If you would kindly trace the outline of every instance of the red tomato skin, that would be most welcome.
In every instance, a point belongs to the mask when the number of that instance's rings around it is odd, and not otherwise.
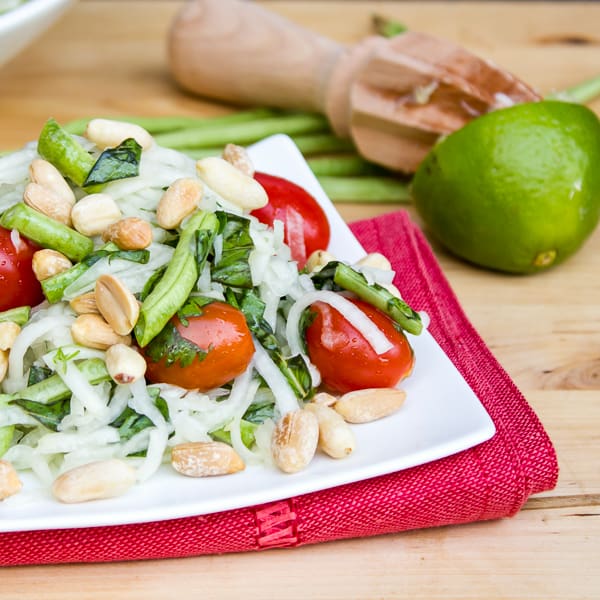
[[[414,354],[406,336],[395,328],[390,318],[369,304],[360,300],[350,300],[363,311],[379,328],[393,345],[391,349],[382,355],[378,355],[358,330],[353,327],[337,310],[325,303],[318,302],[311,306],[311,310],[315,312],[315,318],[306,329],[305,335],[309,357],[321,373],[322,384],[331,391],[344,393],[359,389],[389,387],[393,387],[412,372],[414,364]]]
[[[153,383],[167,383],[189,389],[197,389],[204,392],[224,385],[245,371],[254,353],[253,341],[243,313],[230,305],[217,301],[204,306],[202,316],[188,317],[188,326],[184,325],[176,315],[171,321],[176,327],[180,335],[208,353],[203,359],[197,358],[188,366],[183,367],[177,362],[167,366],[165,357],[155,363],[146,356],[147,367],[146,378]]]
[[[44,300],[42,289],[32,270],[32,256],[39,248],[25,238],[21,236],[18,250],[13,244],[10,230],[0,227],[0,312],[21,306],[35,306]]]
[[[292,258],[298,262],[298,268],[303,269],[307,259],[314,251],[327,249],[330,239],[330,227],[326,214],[316,200],[301,187],[283,178],[259,172],[255,172],[254,178],[263,186],[269,199],[268,204],[264,207],[251,212],[259,221],[272,226],[275,219],[284,221],[284,240],[292,248]],[[294,222],[294,211],[299,214],[303,223],[304,248],[300,248],[294,241],[288,238],[288,222]]]

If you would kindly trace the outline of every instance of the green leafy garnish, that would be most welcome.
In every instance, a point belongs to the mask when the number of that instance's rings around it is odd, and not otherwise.
[[[19,398],[12,401],[22,408],[30,415],[52,431],[58,431],[58,426],[64,417],[70,413],[70,398],[60,400],[47,404]]]
[[[145,352],[146,356],[154,362],[158,362],[164,358],[168,367],[176,363],[181,367],[186,367],[193,363],[195,359],[202,360],[206,357],[207,351],[202,349],[192,342],[181,336],[181,335],[173,323],[170,320],[165,327],[152,339],[146,347]]]
[[[215,213],[218,219],[223,240],[221,257],[212,270],[212,280],[228,286],[243,288],[252,288],[252,280],[250,267],[248,261],[250,254],[255,247],[249,232],[251,222],[247,218],[220,211]]]
[[[129,406],[111,424],[111,426],[118,428],[120,439],[124,441],[131,439],[134,435],[145,429],[154,425],[152,421],[146,416],[138,413]],[[168,421],[169,417],[168,405],[164,399],[158,395],[158,390],[154,388],[148,388],[149,393],[162,416]]]
[[[128,138],[115,148],[109,148],[103,151],[94,164],[83,183],[83,187],[104,184],[115,180],[138,176],[139,172],[139,166],[142,149],[136,140],[132,138]]]

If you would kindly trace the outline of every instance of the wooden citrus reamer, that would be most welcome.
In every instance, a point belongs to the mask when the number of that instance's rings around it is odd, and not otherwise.
[[[514,76],[452,43],[417,32],[407,32],[390,39],[372,36],[353,46],[345,46],[301,27],[252,3],[238,0],[191,0],[181,11],[172,25],[169,37],[169,61],[174,78],[185,89],[201,95],[234,103],[324,112],[338,136],[352,138],[359,152],[367,159],[393,169],[412,173],[439,137],[461,127],[474,117],[507,104],[539,100],[538,94]]]

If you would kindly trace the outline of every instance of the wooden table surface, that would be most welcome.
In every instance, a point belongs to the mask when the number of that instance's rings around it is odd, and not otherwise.
[[[557,449],[561,471],[557,489],[531,498],[522,511],[512,519],[331,543],[290,550],[133,563],[6,568],[1,571],[0,598],[41,599],[189,598],[388,598],[600,598],[600,233],[598,229],[578,254],[554,270],[531,277],[504,276],[469,267],[435,247],[441,265],[474,325],[540,416]],[[170,20],[182,4],[178,1],[82,1],[29,49],[0,70],[0,148],[12,148],[36,137],[44,120],[51,115],[61,121],[98,114],[217,114],[228,110],[181,93],[170,80],[166,67],[164,41]],[[354,42],[369,32],[370,14],[376,10],[404,21],[409,27],[452,39],[512,70],[546,94],[600,73],[600,4],[567,2],[498,3],[482,2],[364,2],[276,1],[263,4],[291,19],[344,42]],[[347,221],[395,209],[390,205],[338,206]],[[600,102],[590,105],[600,113]]]

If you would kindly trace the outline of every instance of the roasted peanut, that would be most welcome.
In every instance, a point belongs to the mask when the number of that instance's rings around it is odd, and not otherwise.
[[[5,351],[10,349],[13,345],[16,339],[21,331],[21,328],[18,324],[11,321],[6,321],[4,322],[0,322],[0,351]]]
[[[347,422],[354,423],[364,423],[373,421],[389,415],[397,411],[403,404],[407,394],[402,390],[391,388],[371,388],[349,392],[340,397],[333,407]]]
[[[109,147],[116,147],[128,138],[132,138],[145,150],[149,148],[153,145],[154,141],[149,132],[136,124],[106,119],[99,118],[90,120],[85,129],[84,136],[91,141],[97,146],[102,149]]]
[[[100,315],[94,314],[82,314],[76,318],[71,327],[71,334],[75,342],[86,347],[104,350],[116,344],[120,344],[131,345],[131,336],[125,336],[117,334],[112,328]]]
[[[42,281],[67,270],[73,266],[71,262],[66,256],[59,252],[51,249],[43,249],[35,252],[32,258],[32,269],[38,281]]]
[[[222,158],[246,175],[250,177],[254,176],[255,169],[246,149],[244,147],[230,143],[226,145],[222,153]]]
[[[87,236],[93,236],[100,235],[106,228],[119,220],[122,215],[120,210],[113,198],[107,194],[103,193],[94,193],[86,196],[79,200],[73,207],[71,211],[71,217],[74,228],[79,232]]]
[[[72,309],[78,314],[100,314],[96,303],[95,292],[91,291],[78,296],[72,299],[69,303]]]
[[[304,410],[296,410],[285,415],[276,423],[271,442],[271,450],[274,462],[281,470],[287,473],[292,473],[300,471],[308,465],[314,456],[317,446],[319,434],[319,425],[316,417],[312,412]]]
[[[171,453],[171,464],[176,471],[184,475],[192,477],[204,477],[231,474],[243,470],[245,465],[242,459],[230,445],[220,442],[211,441],[207,442],[196,442],[179,444],[173,447]]]
[[[173,229],[179,226],[183,220],[193,212],[198,206],[203,194],[203,186],[201,182],[192,178],[182,178],[173,182],[165,192],[161,198],[158,204],[156,213],[157,223],[165,229]]]
[[[140,379],[144,376],[146,369],[146,361],[135,349],[123,344],[117,344],[107,349],[105,359],[107,369],[112,379],[119,384],[130,384]]]
[[[19,492],[22,488],[22,484],[15,469],[12,464],[4,460],[0,460],[0,501],[1,501]]]
[[[348,456],[355,448],[356,443],[354,435],[348,424],[340,414],[325,404],[310,403],[305,406],[305,410],[312,412],[317,417],[319,428],[319,436],[318,447],[328,455],[334,458],[342,458]]]
[[[52,190],[32,181],[25,188],[23,198],[25,204],[50,218],[68,226],[71,226],[71,213],[73,205],[70,201],[66,201],[54,193]]]
[[[49,162],[41,158],[37,158],[32,161],[29,168],[29,172],[31,181],[38,184],[43,187],[48,189],[64,202],[68,202],[71,207],[74,205],[76,199],[73,191],[67,182],[58,170]]]
[[[217,157],[207,157],[197,161],[196,166],[197,174],[206,184],[210,188],[227,201],[243,209],[251,210],[260,208],[268,204],[268,197],[263,187],[254,179],[243,173],[224,159]]]
[[[139,317],[140,306],[136,298],[118,278],[109,274],[105,274],[100,276],[97,280],[95,288],[95,298],[97,307],[100,313],[116,333],[120,335],[127,335],[132,331]]]
[[[151,225],[142,219],[134,217],[120,219],[120,220],[110,225],[103,231],[102,235],[103,241],[111,241],[117,245],[121,250],[138,250],[147,248],[152,242],[153,237]]]
[[[110,459],[90,463],[74,468],[60,475],[54,482],[52,486],[52,492],[57,499],[64,503],[76,503],[119,496],[128,491],[134,484],[136,480],[136,474],[134,469],[123,461],[116,459]]]

